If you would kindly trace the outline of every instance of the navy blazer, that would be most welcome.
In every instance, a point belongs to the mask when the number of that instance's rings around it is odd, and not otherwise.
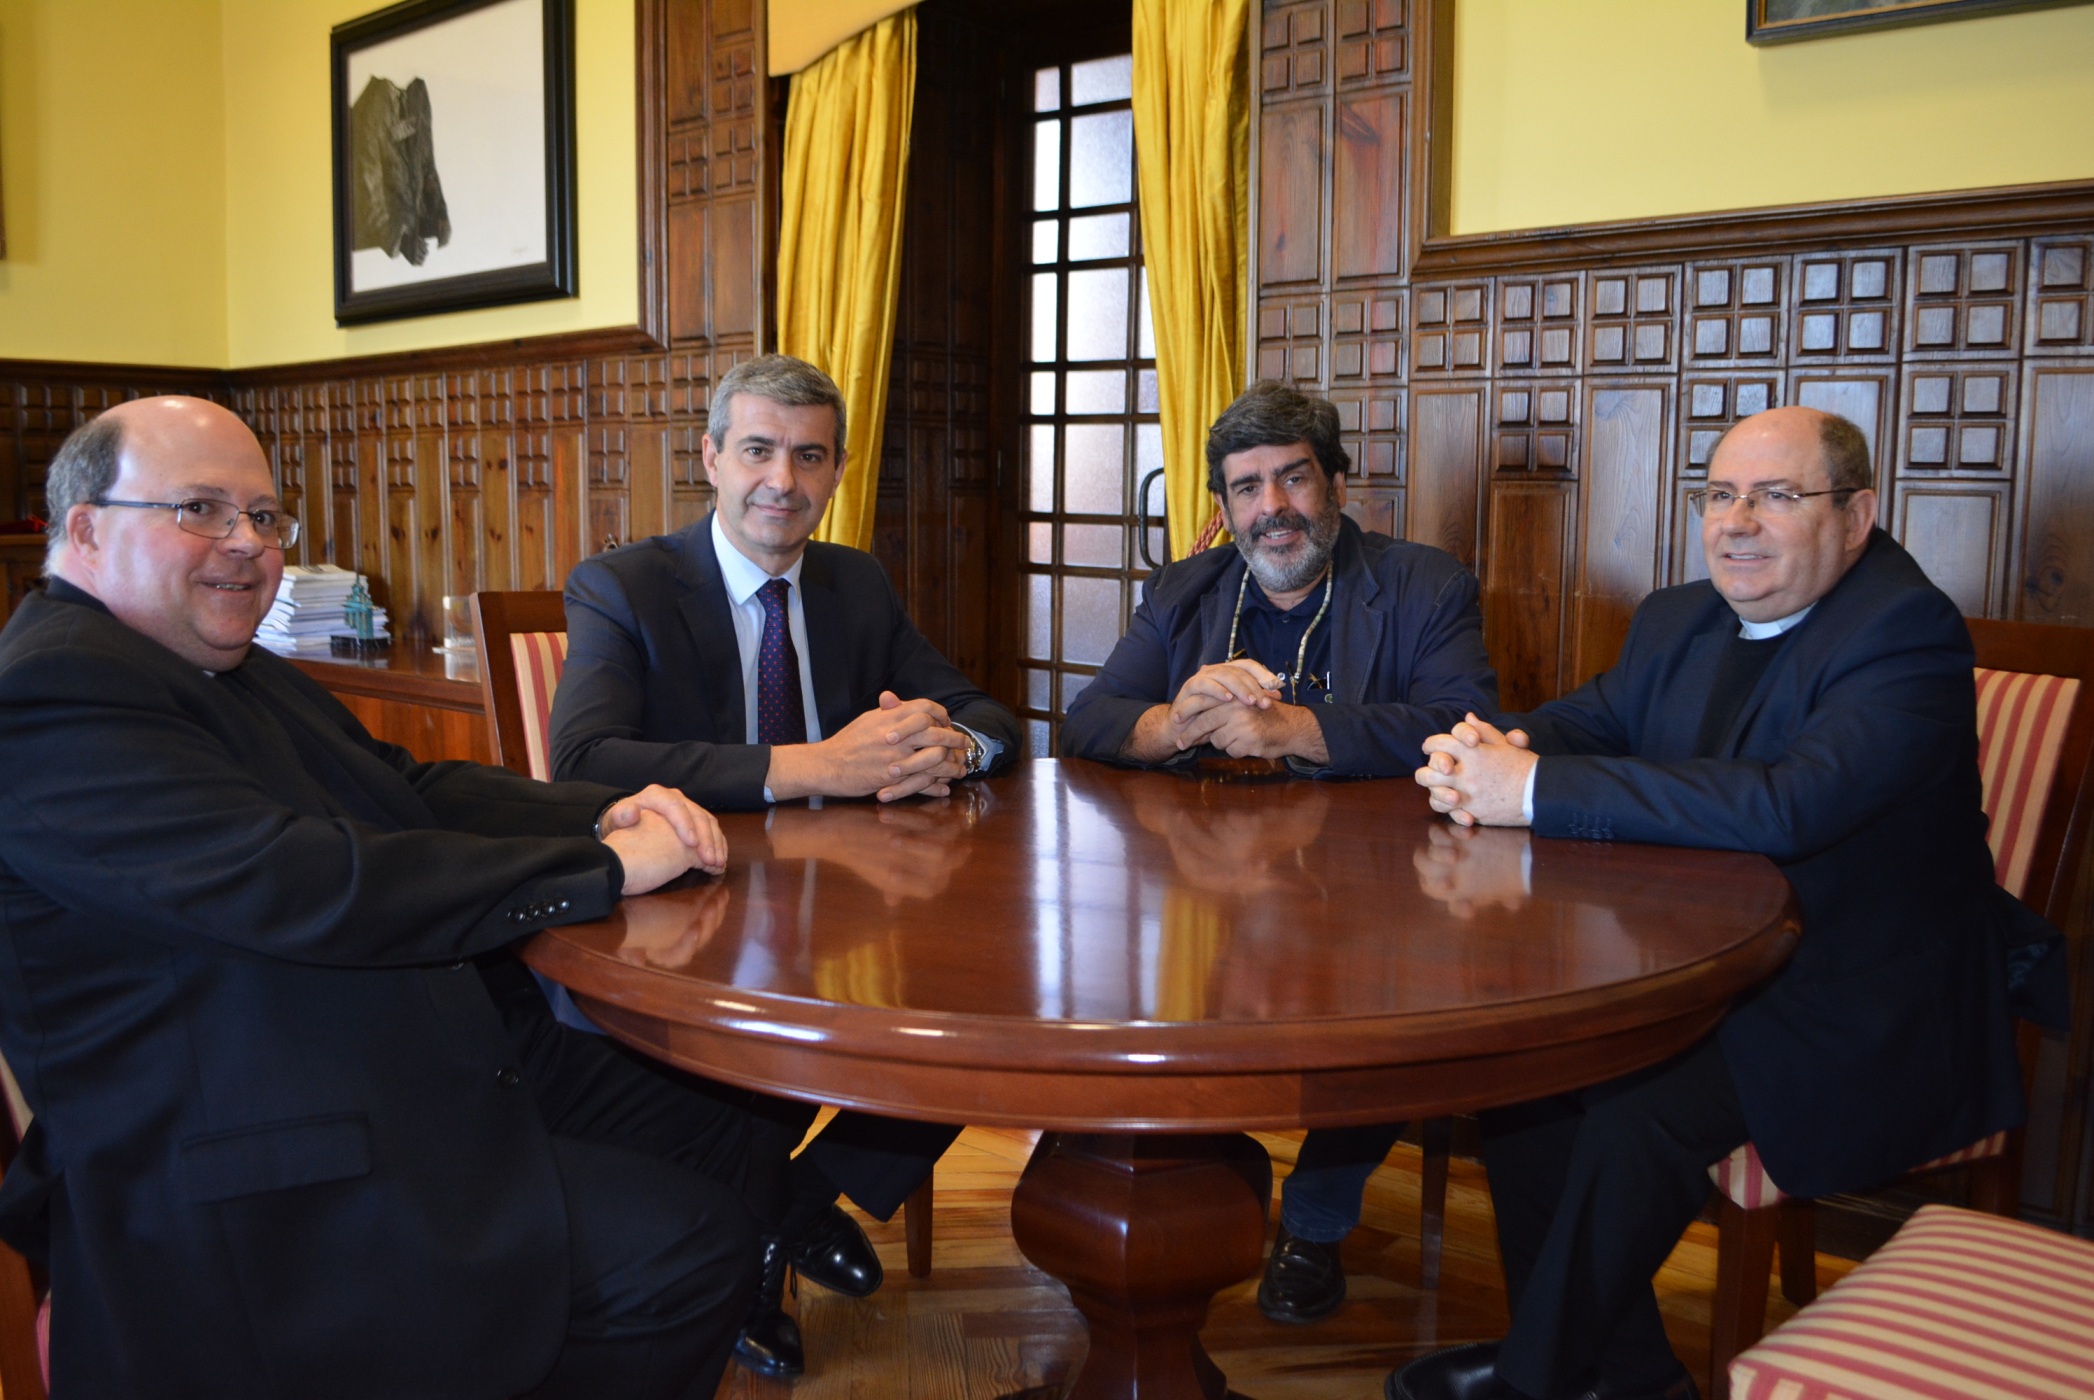
[[[1335,578],[1329,614],[1333,683],[1323,702],[1310,705],[1323,731],[1330,762],[1314,776],[1409,776],[1421,762],[1424,739],[1449,729],[1467,713],[1490,714],[1497,706],[1496,679],[1483,644],[1476,578],[1449,554],[1432,547],[1365,532],[1344,516],[1332,558]],[[1063,755],[1114,762],[1140,716],[1156,704],[1169,702],[1200,667],[1224,660],[1236,599],[1247,565],[1238,549],[1218,546],[1168,565],[1150,578],[1131,622],[1102,669],[1070,706],[1059,736]]]
[[[1962,616],[1904,549],[1878,529],[1860,560],[1787,637],[1712,757],[1696,757],[1698,731],[1721,653],[1738,630],[1738,616],[1707,581],[1656,591],[1637,609],[1618,664],[1571,695],[1503,722],[1528,729],[1537,753],[1533,827],[1537,835],[1755,850],[1777,862],[1797,893],[1805,926],[1795,957],[1771,982],[1740,1002],[1718,1031],[1756,1144],[1774,1180],[1790,1194],[1817,1195],[1869,1187],[2022,1120],[2024,1104],[2006,995],[2004,945],[2035,918],[1996,886],[1980,801],[1972,647]]]
[[[562,1342],[571,1290],[565,1205],[542,1117],[514,1071],[515,1052],[472,960],[547,925],[607,915],[623,877],[616,855],[586,834],[611,791],[587,785],[545,785],[470,763],[425,764],[370,737],[342,705],[289,663],[259,650],[232,672],[213,677],[122,623],[84,593],[29,596],[0,638],[0,1043],[36,1119],[0,1193],[10,1239],[25,1240],[45,1220],[54,1308],[51,1369],[60,1394],[87,1396],[513,1397],[540,1380]]]
[[[554,776],[597,781],[632,790],[654,782],[678,787],[699,804],[719,810],[761,809],[771,746],[748,744],[739,648],[708,517],[680,532],[650,538],[585,560],[572,571],[565,590],[569,649],[550,719]],[[838,545],[809,542],[800,581],[817,709],[823,734],[831,736],[877,705],[882,690],[943,705],[951,719],[1003,745],[994,772],[1017,760],[1024,742],[1015,715],[979,690],[917,631],[879,563],[868,553]]]

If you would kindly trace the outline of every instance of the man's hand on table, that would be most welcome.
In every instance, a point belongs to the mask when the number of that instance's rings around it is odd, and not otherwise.
[[[1447,734],[1431,736],[1423,745],[1427,762],[1414,773],[1415,781],[1430,792],[1432,809],[1448,815],[1460,825],[1525,826],[1524,802],[1529,773],[1538,758],[1528,750],[1529,737],[1521,730],[1503,733],[1471,712]]]
[[[1300,757],[1319,764],[1329,762],[1322,731],[1308,707],[1283,703],[1279,689],[1280,677],[1252,658],[1240,658],[1205,666],[1188,678],[1170,704],[1153,706],[1142,715],[1120,749],[1120,757],[1133,762],[1158,763],[1200,745],[1209,745],[1234,757]]]
[[[880,695],[878,708],[859,716],[840,731],[814,744],[773,746],[766,784],[774,800],[784,801],[813,796],[855,797],[873,795],[885,803],[914,795],[948,796],[953,781],[965,776],[969,741],[964,733],[952,725],[945,708],[927,699],[905,701],[889,690]]]
[[[726,869],[727,843],[714,815],[676,790],[654,784],[608,807],[598,821],[602,841],[618,855],[625,872],[624,896],[646,893],[693,869],[717,875]]]

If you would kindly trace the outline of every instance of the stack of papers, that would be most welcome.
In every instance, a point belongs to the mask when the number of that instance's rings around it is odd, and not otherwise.
[[[258,644],[281,654],[329,651],[331,636],[354,633],[344,614],[346,602],[361,576],[333,565],[286,566],[279,591],[255,638]],[[374,604],[371,611],[374,637],[389,638],[387,612]]]

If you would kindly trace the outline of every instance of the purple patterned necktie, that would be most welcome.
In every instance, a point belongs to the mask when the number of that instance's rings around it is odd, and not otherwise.
[[[769,745],[806,743],[807,735],[799,664],[789,625],[787,598],[790,585],[786,579],[771,579],[756,592],[765,614],[757,667],[757,742]]]

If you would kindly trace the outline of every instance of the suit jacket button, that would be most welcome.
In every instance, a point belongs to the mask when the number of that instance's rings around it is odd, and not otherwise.
[[[523,922],[525,916],[521,910],[513,909],[507,912],[507,920],[513,924],[519,924]]]
[[[557,908],[558,912],[564,913],[569,911],[571,907],[571,901],[567,899],[562,899],[558,904]]]
[[[520,1074],[514,1067],[503,1067],[496,1072],[496,1081],[501,1087],[508,1088],[516,1087],[520,1082]]]

